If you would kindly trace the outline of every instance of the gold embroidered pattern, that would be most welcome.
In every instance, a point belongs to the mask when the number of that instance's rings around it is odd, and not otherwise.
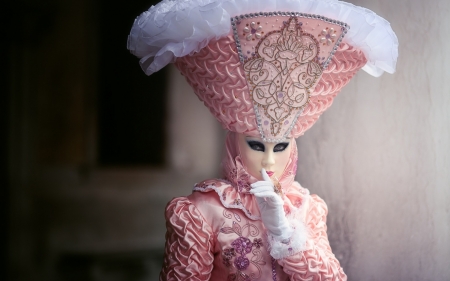
[[[304,107],[309,100],[310,88],[314,86],[322,73],[322,69],[318,62],[317,56],[320,50],[319,43],[314,36],[308,33],[303,33],[301,23],[298,23],[297,17],[293,16],[283,23],[281,30],[272,31],[262,37],[255,48],[255,56],[244,63],[244,68],[250,88],[250,92],[253,100],[258,107],[262,108],[265,116],[270,119],[270,128],[273,136],[279,136],[282,126],[291,123],[287,120]]]

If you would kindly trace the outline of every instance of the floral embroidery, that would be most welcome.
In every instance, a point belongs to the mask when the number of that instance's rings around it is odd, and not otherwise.
[[[244,255],[251,252],[253,245],[251,241],[248,238],[240,237],[239,238],[232,242],[232,246],[236,249],[236,252],[242,255]]]
[[[228,275],[228,280],[243,281],[258,279],[261,275],[261,270],[260,266],[266,264],[263,258],[262,252],[259,250],[263,245],[262,239],[257,237],[260,233],[259,229],[253,224],[247,221],[242,227],[238,222],[233,220],[233,218],[241,220],[239,215],[228,210],[224,210],[223,214],[226,219],[232,220],[232,227],[225,226],[220,229],[220,232],[224,234],[234,234],[239,236],[231,243],[232,247],[226,248],[222,251],[223,263],[228,267],[232,267],[233,264],[237,271]],[[244,271],[249,269],[250,265],[252,265],[257,268],[258,272],[256,275],[255,272],[245,273]],[[249,239],[253,237],[253,242]]]
[[[321,30],[323,31],[319,34],[320,40],[320,42],[329,46],[330,45],[335,42],[336,36],[334,28],[330,28],[326,27],[328,28]]]
[[[212,183],[208,180],[204,180],[206,181],[203,181],[199,183],[195,184],[195,187],[200,189],[203,190],[204,190],[211,187],[215,187],[215,183],[213,181]]]
[[[233,169],[233,170],[229,172],[228,178],[235,183],[235,185],[237,188],[239,192],[248,192],[251,190],[251,186],[249,184],[250,178],[248,174],[244,173],[241,168],[239,171],[237,169]]]
[[[257,106],[257,116],[262,119],[264,125],[270,123],[270,130],[273,137],[285,134],[288,129],[300,110],[308,103],[310,94],[310,88],[314,87],[322,73],[320,65],[316,63],[317,57],[320,50],[319,43],[311,34],[304,33],[296,17],[291,17],[280,30],[270,32],[260,40],[255,49],[256,56],[245,62],[244,67],[252,98]],[[259,110],[265,114],[260,114]]]
[[[230,267],[231,265],[231,260],[227,258],[224,257],[223,262],[223,263],[226,267]]]
[[[236,255],[235,250],[234,248],[228,248],[224,249],[224,250],[223,254],[226,259],[231,259]]]
[[[239,192],[249,192],[251,188],[251,187],[248,183],[248,176],[242,178],[242,177],[238,179],[237,184]]]
[[[261,246],[262,248],[262,239],[260,238],[254,238],[253,244],[258,250]]]
[[[237,170],[238,169],[234,168],[230,170],[229,171],[228,176],[227,178],[231,181],[235,181],[233,180],[237,179]]]
[[[246,40],[250,41],[251,39],[255,40],[253,37],[254,34],[257,39],[261,38],[262,34],[264,34],[264,32],[262,32],[262,27],[260,24],[260,22],[254,23],[256,22],[251,22],[249,28],[249,24],[246,24],[246,27],[242,30],[244,30],[244,36],[246,36]],[[248,33],[250,34],[247,34]]]
[[[243,255],[235,259],[234,263],[236,267],[237,268],[242,271],[243,270],[247,269],[250,263],[248,259]]]
[[[229,167],[228,172],[226,176],[226,180],[230,181],[235,188],[236,188],[239,193],[248,193],[251,189],[250,183],[258,181],[254,178],[249,175],[245,170],[241,162],[240,156],[239,156],[235,159],[236,163],[236,167]]]

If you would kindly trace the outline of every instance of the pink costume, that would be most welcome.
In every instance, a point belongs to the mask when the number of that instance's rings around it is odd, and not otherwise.
[[[174,198],[166,207],[167,228],[164,265],[159,280],[346,280],[347,278],[331,250],[326,233],[327,206],[324,201],[294,181],[297,168],[297,151],[295,138],[303,134],[331,104],[333,99],[360,68],[375,76],[394,71],[397,55],[397,39],[388,22],[366,9],[335,0],[165,0],[137,18],[130,33],[128,47],[132,53],[141,58],[141,66],[148,75],[173,61],[198,96],[227,131],[226,153],[223,163],[224,178],[207,180],[195,185],[193,193],[187,197]],[[291,152],[289,161],[279,181],[281,201],[280,205],[291,230],[289,239],[279,239],[268,231],[251,187],[257,180],[248,173],[241,157],[237,140],[237,133],[259,137],[266,142],[290,142]]]
[[[300,186],[294,179],[297,167],[297,155],[296,142],[292,141],[291,159],[280,180],[283,187],[286,214],[291,222],[296,227],[295,234],[301,241],[295,245],[287,244],[282,246],[278,254],[285,257],[276,260],[269,255],[270,247],[278,246],[265,233],[265,229],[259,217],[259,211],[253,195],[248,192],[251,183],[257,180],[247,173],[241,162],[235,139],[236,133],[229,133],[226,142],[227,154],[224,160],[224,172],[226,176],[224,180],[207,180],[196,185],[191,196],[173,199],[168,205],[166,211],[167,228],[164,266],[161,273],[161,280],[346,280],[346,276],[330,248],[326,232],[326,223],[327,207],[324,201],[315,195],[310,195],[308,190]],[[295,219],[302,223],[296,225]]]

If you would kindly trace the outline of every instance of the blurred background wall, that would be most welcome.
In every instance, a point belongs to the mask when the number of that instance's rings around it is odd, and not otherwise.
[[[397,72],[393,75],[385,74],[380,78],[376,79],[362,72],[340,93],[333,105],[310,131],[299,139],[299,170],[298,177],[301,183],[324,198],[329,207],[329,234],[332,246],[350,280],[450,280],[450,161],[450,52],[450,39],[446,34],[446,27],[450,25],[450,1],[387,1],[359,0],[354,3],[371,9],[389,20],[398,37],[400,44]]]
[[[5,5],[1,12],[3,36],[0,55],[8,72],[2,77],[0,103],[2,133],[0,159],[6,168],[1,173],[3,255],[7,260],[0,273],[3,280],[156,280],[161,265],[164,242],[164,206],[172,197],[189,194],[193,184],[205,178],[218,176],[224,133],[172,66],[156,75],[147,78],[140,69],[137,59],[126,51],[127,36],[134,18],[157,1],[141,0],[130,3],[101,0],[19,0]],[[319,194],[329,205],[328,232],[331,244],[350,280],[450,280],[450,124],[450,69],[450,39],[448,35],[450,2],[443,0],[430,2],[415,0],[352,0],[354,4],[366,7],[388,19],[399,37],[400,45],[397,73],[376,79],[362,72],[358,74],[314,127],[299,139],[299,161],[298,180],[313,193]]]

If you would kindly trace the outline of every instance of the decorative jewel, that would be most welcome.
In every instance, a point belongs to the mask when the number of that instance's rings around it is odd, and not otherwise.
[[[328,28],[322,30],[321,34],[319,34],[319,38],[320,36],[324,36],[320,38],[320,42],[324,44],[323,45],[327,44],[327,46],[329,46],[333,43],[334,43],[337,36],[336,36],[334,28],[330,28],[326,27]]]
[[[260,22],[254,23],[256,22],[251,22],[249,28],[249,24],[243,29],[245,34],[246,34],[246,40],[250,41],[251,40],[253,39],[253,35],[254,35],[256,39],[260,39],[262,35],[263,32],[262,31],[263,27],[260,25]],[[248,35],[247,33],[249,33]]]
[[[277,281],[276,266],[276,262],[274,258],[272,257],[271,256],[272,272],[272,277],[273,281]]]
[[[276,177],[275,176],[273,180],[274,186],[274,192],[280,196],[283,197],[283,193],[281,185]]]
[[[258,249],[263,246],[262,239],[260,238],[254,238],[253,242],[253,246],[254,246]]]

